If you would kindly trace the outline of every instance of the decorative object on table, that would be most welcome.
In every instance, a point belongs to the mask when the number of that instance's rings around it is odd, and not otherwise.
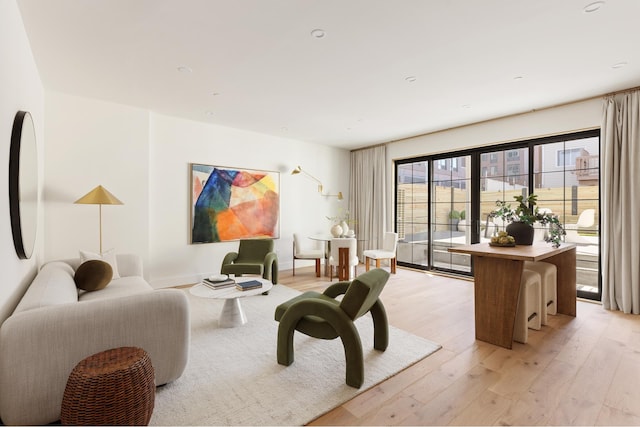
[[[67,381],[61,408],[61,421],[63,425],[148,425],[152,415],[155,403],[155,373],[148,354],[143,349],[135,347],[119,347],[97,353],[80,361],[72,371]]]
[[[11,136],[9,162],[9,206],[14,247],[19,259],[29,259],[33,252],[36,238],[39,197],[37,147],[34,125],[30,113],[25,111],[18,111],[15,116]]]
[[[321,196],[328,197],[337,197],[338,200],[343,200],[343,196],[342,192],[338,192],[337,194],[333,194],[323,193],[324,186],[320,180],[306,171],[301,168],[301,166],[298,166],[292,170],[291,175],[304,174],[318,183],[318,192]]]
[[[226,254],[222,262],[221,269],[221,274],[233,274],[237,277],[247,274],[261,275],[264,279],[271,280],[274,285],[278,283],[278,258],[274,248],[274,244],[273,239],[244,239],[239,241],[239,247],[237,252],[230,252]]]
[[[102,245],[102,205],[124,205],[121,201],[101,185],[99,185],[82,197],[74,202],[74,204],[95,204],[99,205],[99,248],[101,254],[103,252]]]
[[[492,236],[489,245],[499,247],[515,247],[516,245],[515,238],[507,233],[506,231],[502,230],[494,236]]]
[[[351,229],[349,224],[355,224],[355,220],[351,219],[349,210],[345,210],[341,208],[338,214],[334,216],[327,216],[326,218],[334,223],[331,229],[331,233],[333,237],[351,237],[355,235],[355,230],[352,236],[350,233]]]
[[[202,281],[203,284],[215,290],[217,289],[221,289],[225,288],[232,287],[236,284],[235,280],[230,278],[225,273],[220,275],[216,275],[205,278]]]
[[[551,213],[546,211],[543,212],[537,208],[537,195],[532,193],[525,199],[523,195],[513,196],[519,206],[513,208],[504,201],[495,201],[498,208],[490,213],[488,217],[497,217],[509,223],[505,230],[508,234],[513,236],[516,244],[523,245],[532,245],[534,234],[533,224],[537,222],[544,226],[549,227],[545,236],[545,241],[551,243],[553,247],[559,247],[563,237],[566,233],[557,215]]]
[[[248,281],[242,282],[235,284],[236,289],[240,290],[241,291],[246,291],[260,288],[262,287],[262,283],[260,281],[256,280],[252,280]]]
[[[224,167],[200,164],[191,164],[191,244],[230,241],[249,238],[279,238],[279,172]]]
[[[364,381],[364,368],[363,351],[359,333],[353,322],[370,311],[374,326],[374,349],[385,351],[389,342],[389,330],[386,313],[379,296],[388,280],[389,273],[381,269],[374,269],[359,276],[351,282],[339,282],[328,287],[322,294],[312,291],[306,292],[277,306],[274,319],[279,322],[277,344],[277,360],[280,365],[289,366],[294,362],[294,332],[298,331],[313,338],[330,339],[341,338],[346,358],[346,384],[359,389]],[[345,295],[340,301],[335,299],[340,295]],[[320,375],[326,374],[320,371]]]

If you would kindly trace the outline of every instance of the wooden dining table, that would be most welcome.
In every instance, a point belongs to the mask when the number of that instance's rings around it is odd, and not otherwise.
[[[321,234],[323,235],[317,235],[307,236],[312,240],[324,242],[325,262],[325,276],[330,276],[330,267],[329,263],[330,251],[330,243],[333,236],[327,235]],[[357,241],[359,245],[367,241],[367,239],[360,237],[353,236]]]
[[[474,280],[475,334],[477,339],[510,349],[512,348],[515,320],[520,288],[520,282],[525,261],[545,261],[557,266],[557,313],[575,317],[577,293],[576,286],[576,254],[575,245],[563,243],[557,249],[547,242],[534,242],[534,245],[518,245],[514,247],[497,247],[484,243],[457,246],[449,248],[448,252],[472,255]]]

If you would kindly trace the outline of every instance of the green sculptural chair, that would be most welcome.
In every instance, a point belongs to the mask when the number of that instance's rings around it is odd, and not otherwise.
[[[240,241],[238,251],[227,253],[222,262],[221,271],[222,274],[233,274],[240,277],[244,274],[250,274],[261,275],[264,279],[271,280],[274,285],[278,282],[278,260],[277,255],[274,251],[274,243],[272,239],[246,239]]]
[[[374,269],[357,277],[352,282],[338,282],[330,286],[322,293],[309,291],[279,305],[275,312],[275,320],[280,322],[278,330],[277,347],[277,360],[280,365],[290,366],[294,360],[293,336],[296,330],[311,337],[329,340],[340,337],[343,343],[346,361],[346,384],[359,389],[364,381],[364,368],[363,351],[360,337],[354,321],[368,312],[372,314],[374,329],[374,348],[381,351],[386,350],[389,338],[386,312],[379,297],[389,277],[389,273],[382,269]],[[341,301],[335,297],[344,294]]]

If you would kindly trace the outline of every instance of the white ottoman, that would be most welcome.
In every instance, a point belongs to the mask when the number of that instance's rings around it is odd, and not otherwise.
[[[539,330],[541,327],[540,307],[541,295],[541,277],[539,273],[529,270],[523,270],[520,285],[520,292],[514,328],[513,340],[522,343],[526,343],[528,339],[528,328]]]
[[[537,261],[539,262],[525,261],[524,265],[524,269],[534,271],[540,274],[541,278],[541,304],[540,313],[542,325],[547,325],[547,314],[556,315],[557,311],[557,269],[556,265],[547,262]]]

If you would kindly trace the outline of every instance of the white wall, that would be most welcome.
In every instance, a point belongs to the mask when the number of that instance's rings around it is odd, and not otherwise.
[[[326,190],[334,194],[341,190],[348,198],[349,160],[348,151],[297,141],[153,114],[151,121],[151,170],[150,179],[152,190],[150,206],[150,246],[151,250],[150,279],[154,287],[191,283],[205,275],[219,272],[222,259],[226,253],[237,249],[238,242],[230,242],[190,245],[190,197],[189,164],[196,163],[280,172],[280,239],[276,240],[280,269],[290,269],[292,265],[292,232],[298,232],[304,235],[327,233],[332,224],[324,217],[334,215],[342,203],[335,198],[322,197],[316,192],[317,184],[305,176],[289,174],[298,164],[323,181]]]
[[[103,206],[103,249],[115,248],[117,252],[138,253],[143,257],[146,277],[154,287],[174,286],[193,282],[206,275],[219,272],[221,261],[226,253],[237,248],[237,242],[190,245],[189,240],[190,232],[189,163],[200,163],[280,172],[280,239],[275,241],[281,269],[291,268],[293,231],[308,235],[329,231],[330,222],[324,217],[335,214],[341,202],[319,196],[314,182],[301,175],[290,176],[291,169],[300,164],[324,182],[326,189],[334,193],[341,191],[348,197],[349,151],[164,116],[132,107],[54,92],[47,92],[46,101],[47,153],[45,195],[47,210],[46,260],[78,256],[78,250],[98,251],[98,207],[93,205],[76,205],[72,203],[100,183],[124,202],[124,206]]]
[[[17,110],[29,111],[33,117],[37,142],[39,169],[39,181],[42,185],[42,166],[44,162],[44,135],[43,128],[44,94],[42,85],[15,0],[1,0],[0,5],[0,57],[2,61],[0,68],[0,150],[0,238],[0,270],[2,274],[0,285],[0,322],[4,320],[12,311],[20,297],[38,269],[43,253],[43,210],[40,202],[38,228],[33,256],[28,260],[21,260],[17,257],[13,242],[9,211],[8,180],[9,151],[13,120]]]
[[[47,210],[46,219],[45,260],[77,257],[79,250],[99,252],[99,207],[95,205],[81,205],[72,203],[98,185],[102,185],[124,203],[124,205],[103,205],[102,213],[103,251],[112,248],[121,253],[138,253],[148,265],[149,219],[149,112],[136,108],[48,91],[46,95],[46,120],[45,131],[47,139],[44,195]]]

